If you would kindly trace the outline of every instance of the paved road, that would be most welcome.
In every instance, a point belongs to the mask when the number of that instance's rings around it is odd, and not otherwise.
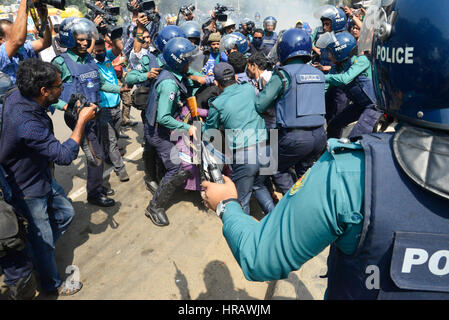
[[[105,209],[88,204],[86,200],[85,183],[86,175],[84,155],[80,150],[80,156],[70,167],[56,167],[56,177],[72,200],[76,213],[76,217],[67,232],[57,241],[56,256],[61,275],[66,276],[66,268],[74,265],[85,287],[77,294],[70,297],[59,297],[66,300],[89,299],[223,299],[236,300],[265,298],[269,284],[252,282],[246,280],[227,245],[221,231],[222,223],[211,210],[207,212],[199,210],[201,200],[198,193],[186,193],[180,190],[167,213],[171,224],[164,228],[157,227],[143,214],[151,195],[143,185],[143,165],[141,159],[142,126],[140,122],[137,127],[125,131],[132,139],[119,141],[126,149],[125,161],[130,181],[121,183],[108,165],[105,169],[106,181],[116,192],[114,198],[117,203],[115,207]],[[70,132],[63,122],[62,113],[58,111],[53,117],[55,128],[55,135],[62,141],[70,137]],[[136,120],[140,119],[138,110],[132,110],[132,115]],[[51,299],[52,297],[40,295],[37,299]]]
[[[73,202],[77,214],[68,231],[58,240],[55,257],[64,279],[74,270],[84,285],[83,289],[74,296],[57,298],[63,300],[94,299],[217,299],[236,300],[259,299],[323,299],[326,280],[319,277],[326,273],[327,250],[304,265],[301,270],[291,273],[288,279],[276,282],[250,282],[245,279],[222,235],[222,224],[212,211],[201,210],[199,193],[179,191],[167,212],[171,224],[164,228],[156,227],[143,213],[150,199],[150,194],[143,185],[142,140],[143,125],[139,122],[138,126],[125,132],[130,136],[129,140],[120,140],[120,144],[126,148],[125,162],[131,181],[121,183],[108,164],[105,168],[105,182],[117,192],[114,198],[117,204],[111,208],[100,208],[87,203],[85,190],[86,178],[84,153],[68,167],[57,167],[55,173],[57,179]],[[63,120],[63,113],[57,111],[53,117],[56,137],[62,142],[71,135]],[[255,219],[261,218],[257,205],[253,205]],[[133,109],[131,113],[135,120],[140,120],[139,111]],[[37,299],[54,299],[54,297],[39,295]],[[5,299],[5,294],[3,289],[0,293],[0,299]]]

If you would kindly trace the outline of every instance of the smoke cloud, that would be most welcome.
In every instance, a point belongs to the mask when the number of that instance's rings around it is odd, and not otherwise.
[[[278,22],[276,30],[278,32],[285,29],[293,28],[298,20],[309,23],[312,29],[322,24],[319,20],[314,17],[315,10],[321,6],[328,3],[340,5],[344,0],[247,0],[160,0],[156,0],[156,3],[162,16],[169,14],[178,14],[180,6],[192,4],[196,6],[195,14],[195,18],[198,22],[203,23],[209,18],[211,12],[217,3],[233,8],[235,10],[229,12],[229,16],[238,24],[246,17],[255,22],[255,14],[259,12],[260,16],[259,26],[262,26],[263,19],[268,16],[274,16]],[[126,0],[120,0],[120,6],[126,8]]]

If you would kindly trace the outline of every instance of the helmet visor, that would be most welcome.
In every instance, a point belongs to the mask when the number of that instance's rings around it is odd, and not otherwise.
[[[315,45],[318,48],[322,49],[327,48],[330,44],[335,42],[336,40],[335,33],[333,32],[327,32],[321,35],[320,36]]]
[[[220,42],[220,52],[226,52],[230,50],[236,46],[237,42],[237,37],[231,34],[230,34],[223,36]]]
[[[332,17],[338,14],[339,13],[336,7],[332,5],[324,5],[320,7],[314,12],[314,17],[317,19],[326,18],[330,19]]]
[[[199,72],[201,72],[203,67],[203,60],[204,58],[202,52],[197,45],[194,50],[187,53],[181,54],[180,57],[182,60],[187,59],[189,63],[189,68],[194,71]]]
[[[74,35],[84,35],[84,34],[88,35],[89,39],[96,40],[100,39],[99,38],[99,34],[96,25],[91,21],[85,18],[76,18],[71,21],[70,26],[69,25],[66,27],[70,27]]]
[[[364,19],[359,38],[358,42],[358,46],[359,54],[362,54],[366,52],[371,52],[372,48],[373,40],[374,36],[381,30],[381,26],[387,21],[387,15],[385,11],[382,6],[382,2],[386,2],[387,1],[374,0],[372,4],[367,11]]]

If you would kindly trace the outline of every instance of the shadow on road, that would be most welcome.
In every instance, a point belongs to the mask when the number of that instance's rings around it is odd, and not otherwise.
[[[245,290],[237,289],[234,286],[230,271],[224,262],[216,260],[209,262],[203,272],[203,278],[207,291],[199,294],[195,300],[256,300],[256,298],[250,296]],[[174,265],[176,269],[175,282],[179,290],[181,296],[180,300],[192,300],[188,286],[188,282],[186,277],[178,267],[174,261]]]

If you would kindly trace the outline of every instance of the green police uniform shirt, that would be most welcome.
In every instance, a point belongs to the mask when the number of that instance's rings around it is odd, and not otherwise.
[[[244,212],[236,202],[231,202],[226,206],[223,216],[223,234],[229,245],[246,278],[252,281],[263,281],[287,278],[290,272],[298,269],[307,261],[317,255],[332,243],[336,244],[344,254],[352,254],[356,249],[363,223],[362,207],[364,195],[364,153],[360,144],[344,144],[334,139],[329,139],[328,150],[316,163],[290,190],[270,213],[258,222]]]
[[[52,62],[61,72],[61,79],[63,83],[72,83],[72,77],[70,71],[67,66],[65,62],[63,57],[57,56]],[[105,92],[114,93],[120,93],[120,87],[106,82],[100,71],[98,72],[100,81],[100,90]],[[67,51],[68,56],[76,63],[81,64],[85,64],[86,60],[86,56],[82,58],[69,49]],[[60,99],[56,103],[51,106],[57,109],[62,110],[67,103],[67,102]]]
[[[326,90],[331,86],[343,86],[348,84],[352,82],[357,76],[361,75],[366,77],[372,79],[371,63],[365,55],[358,56],[354,56],[349,60],[345,62],[342,66],[333,66],[329,73],[325,75],[326,85]],[[349,63],[351,65],[345,73],[344,71]]]
[[[180,90],[174,79],[166,79],[159,83],[156,89],[157,96],[157,115],[156,122],[171,130],[181,129],[190,130],[190,125],[183,122],[177,121],[174,117],[178,110],[179,112]],[[169,71],[180,81],[182,81],[183,76],[173,71]]]
[[[284,88],[288,88],[290,85],[290,79],[288,73],[282,70],[279,70],[283,77],[280,76],[277,72],[273,72],[272,76],[270,80],[266,85],[264,89],[258,94],[256,101],[256,110],[261,114],[267,111],[267,109],[271,107],[275,107],[273,103],[284,94]],[[291,59],[286,65],[295,64],[305,64],[299,57],[295,59]]]
[[[256,94],[253,86],[247,83],[242,84],[234,84],[226,87],[222,93],[210,103],[209,113],[204,126],[202,128],[207,138],[207,129],[217,129],[221,127],[226,130],[231,130],[225,133],[228,146],[232,149],[238,149],[254,145],[267,140],[267,133],[264,119],[256,112],[255,105]]]
[[[150,62],[150,58],[146,55],[144,55],[139,61],[138,67],[130,71],[126,76],[125,81],[127,85],[131,86],[137,84],[142,83],[148,80],[147,75],[147,73],[151,71]],[[157,62],[160,68],[162,68],[163,64],[160,59],[159,57],[160,56],[156,57]]]

